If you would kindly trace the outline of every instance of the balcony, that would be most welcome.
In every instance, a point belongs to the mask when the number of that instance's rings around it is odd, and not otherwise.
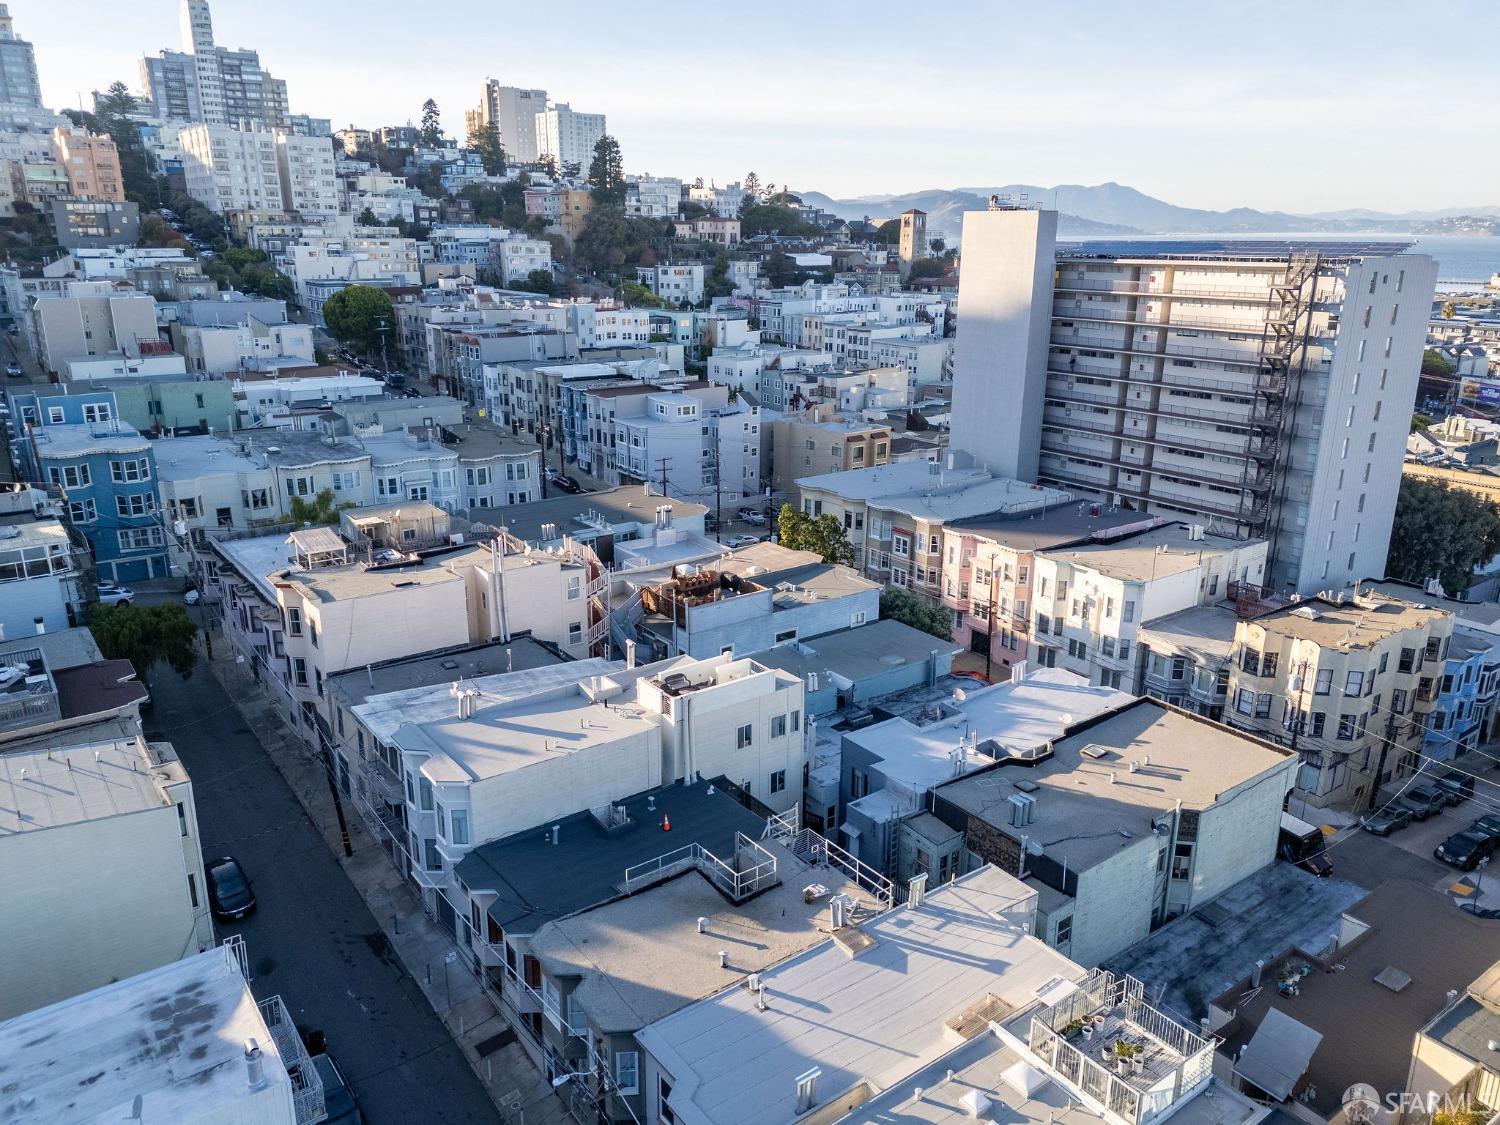
[[[321,1079],[304,1046],[300,1035],[280,996],[274,996],[258,1004],[260,1012],[289,1076],[297,1125],[311,1125],[325,1120],[327,1116]]]
[[[1146,1002],[1142,983],[1096,969],[1074,992],[1038,1011],[1031,1019],[1027,1045],[1060,1082],[1084,1100],[1133,1125],[1145,1125],[1167,1115],[1175,1105],[1191,1097],[1210,1080],[1214,1045]]]
[[[61,717],[59,696],[40,649],[32,648],[7,653],[0,664],[0,732],[38,726],[58,721]]]

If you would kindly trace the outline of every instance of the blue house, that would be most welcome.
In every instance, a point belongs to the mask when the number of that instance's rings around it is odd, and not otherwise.
[[[62,501],[64,517],[88,540],[100,582],[120,582],[169,576],[168,558],[159,504],[155,457],[151,443],[134,428],[118,420],[113,395],[105,391],[68,395],[38,393],[29,401],[14,403],[20,412],[12,415],[27,424],[21,444],[21,469],[28,479],[40,482]]]
[[[1500,645],[1491,634],[1457,627],[1450,640],[1445,658],[1439,698],[1424,740],[1423,753],[1433,760],[1446,761],[1473,751],[1490,737],[1489,725],[1494,707],[1496,682],[1500,677]]]

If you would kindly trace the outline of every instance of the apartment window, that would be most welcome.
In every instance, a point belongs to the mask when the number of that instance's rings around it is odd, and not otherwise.
[[[1415,670],[1416,654],[1416,650],[1411,648],[1403,648],[1400,653],[1398,664],[1398,672],[1405,673],[1410,673]]]
[[[302,614],[300,608],[296,607],[287,607],[287,632],[293,636],[299,636],[303,635]]]
[[[1315,694],[1320,695],[1326,695],[1330,693],[1333,674],[1333,669],[1321,669],[1317,671],[1315,679]]]
[[[299,657],[293,658],[293,679],[296,684],[303,687],[307,686],[308,680],[306,659]]]
[[[672,1085],[666,1078],[658,1076],[658,1119],[665,1125],[676,1125],[676,1118],[668,1103],[669,1098],[672,1091]]]
[[[737,747],[742,749],[751,746],[753,741],[753,736],[752,725],[746,724],[737,728]]]
[[[419,804],[422,811],[433,811],[435,803],[434,798],[434,792],[430,781],[426,777],[418,775]]]
[[[91,522],[97,518],[96,502],[91,498],[80,501],[73,501],[69,503],[69,518],[74,523],[86,523]]]
[[[770,775],[770,793],[773,795],[784,791],[786,787],[786,770],[773,771]]]
[[[1391,709],[1394,714],[1404,714],[1407,709],[1408,692],[1404,689],[1394,689],[1392,693]]]
[[[1345,695],[1357,697],[1363,694],[1366,674],[1362,671],[1350,670],[1346,676]]]
[[[149,494],[136,494],[132,495],[116,495],[117,513],[123,517],[137,517],[144,516],[155,510],[155,497]]]
[[[1349,714],[1340,714],[1336,738],[1343,741],[1354,740],[1358,728],[1358,716]]]
[[[1236,694],[1235,708],[1238,713],[1246,715],[1255,715],[1255,692],[1248,688],[1240,688]]]
[[[798,732],[800,728],[801,713],[793,711],[790,715],[790,724],[792,732]]]
[[[116,482],[135,482],[150,479],[149,462],[145,459],[133,459],[122,461],[110,461],[111,479]]]
[[[615,1081],[618,1092],[622,1094],[633,1094],[639,1091],[639,1054],[635,1051],[617,1051],[615,1055]]]
[[[1313,712],[1311,715],[1311,725],[1308,733],[1313,737],[1320,738],[1324,735],[1326,715],[1322,712]]]
[[[1073,915],[1070,914],[1059,919],[1056,926],[1054,946],[1061,950],[1070,945],[1073,925]]]
[[[469,829],[469,814],[467,810],[455,810],[450,811],[449,820],[450,827],[449,840],[456,845],[466,845],[470,842]]]
[[[64,422],[65,415],[63,407],[59,406],[50,406],[48,409],[48,424],[60,424]]]
[[[574,622],[569,624],[569,644],[575,645],[581,643],[582,639],[582,628],[580,622]]]
[[[199,904],[198,895],[194,874],[188,873],[187,878],[191,907],[196,910]]]
[[[443,868],[441,855],[438,851],[436,840],[432,838],[427,838],[423,840],[424,850],[424,866],[427,871],[441,871]]]
[[[109,403],[84,403],[83,408],[83,416],[85,423],[101,422],[110,420],[111,412]]]
[[[770,736],[774,738],[786,736],[787,731],[786,716],[782,715],[778,715],[771,718]]]
[[[570,576],[568,580],[567,589],[567,596],[568,600],[577,600],[581,595],[581,576]]]

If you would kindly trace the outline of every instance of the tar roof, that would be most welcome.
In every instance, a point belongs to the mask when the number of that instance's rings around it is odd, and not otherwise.
[[[363,563],[295,570],[275,581],[298,588],[309,600],[328,603],[363,597],[382,595],[417,586],[435,586],[463,582],[462,576],[444,565],[461,555],[482,555],[488,559],[488,551],[481,546],[456,554],[447,554],[408,565],[388,567],[370,567]]]
[[[1053,742],[1053,756],[1033,765],[1004,765],[945,784],[937,792],[957,807],[992,824],[1006,824],[1014,780],[1023,779],[1039,786],[1028,835],[1042,846],[1046,855],[1075,871],[1091,868],[1151,832],[1154,820],[1178,806],[1194,810],[1206,810],[1228,792],[1278,766],[1290,768],[1296,757],[1288,751],[1144,697],[1084,725],[1081,730]]]
[[[667,785],[615,803],[625,808],[632,826],[612,836],[606,834],[590,811],[580,811],[558,820],[558,844],[550,843],[549,823],[476,848],[459,863],[455,874],[473,892],[494,892],[498,897],[488,908],[489,916],[508,933],[532,934],[544,923],[608,901],[621,893],[625,869],[696,844],[721,857],[733,856],[735,835],[738,831],[758,840],[766,823],[713,782]],[[670,822],[670,832],[663,830],[663,820]]]
[[[331,674],[324,679],[327,686],[350,706],[387,694],[450,684],[461,679],[468,681],[568,663],[569,658],[554,647],[521,633],[508,640],[498,640],[483,644],[457,647],[413,657],[400,658]]]
[[[1061,504],[1012,515],[986,515],[948,522],[946,526],[951,530],[994,540],[1020,552],[1062,546],[1096,536],[1109,537],[1154,524],[1158,518],[1139,513],[1082,502]]]
[[[948,704],[944,720],[919,726],[905,718],[897,718],[845,735],[845,740],[875,756],[885,777],[923,791],[953,776],[953,754],[967,733],[979,747],[991,739],[1004,751],[1029,752],[1061,736],[1068,726],[1129,703],[1132,697],[1113,689],[1091,685],[1083,677],[1062,669],[1038,669],[1021,681],[965,690],[968,698]],[[993,763],[993,755],[971,751],[965,756],[970,770]]]
[[[1316,253],[1326,260],[1349,260],[1367,257],[1386,257],[1406,253],[1414,243],[1408,241],[1394,242],[1347,240],[1200,239],[1195,240],[1155,241],[1150,240],[1090,241],[1060,244],[1056,256],[1069,258],[1092,257],[1133,260],[1175,258],[1284,263],[1293,254]]]
[[[755,655],[761,663],[804,677],[810,672],[840,675],[857,684],[904,666],[929,660],[933,653],[952,654],[962,651],[959,647],[893,619],[884,619],[840,630],[802,640],[796,644],[780,645]]]
[[[1390,597],[1451,612],[1460,620],[1468,621],[1492,629],[1500,625],[1500,604],[1492,602],[1464,602],[1449,598],[1427,593],[1418,586],[1394,580],[1361,583],[1361,588]]]
[[[601,520],[606,531],[620,524],[653,524],[658,506],[671,505],[676,519],[705,515],[708,510],[704,505],[664,496],[644,485],[628,485],[597,492],[564,496],[508,507],[503,510],[503,522],[511,533],[529,542],[541,539],[543,526],[549,524],[556,525],[558,535],[578,535],[600,530]],[[480,510],[470,513],[471,517],[494,519],[494,510]]]
[[[1240,550],[1252,546],[1253,542],[1206,533],[1199,535],[1185,523],[1171,523],[1107,543],[1087,542],[1049,552],[1049,558],[1088,568],[1106,576],[1122,580],[1147,580],[1193,570],[1200,566],[1204,555]]]
[[[989,866],[930,892],[920,907],[884,913],[858,927],[874,944],[853,958],[831,940],[760,973],[766,1009],[761,1012],[748,989],[732,988],[683,1009],[644,1029],[637,1038],[673,1079],[669,1105],[687,1125],[709,1122],[762,1125],[793,1120],[797,1078],[813,1067],[820,1068],[820,1103],[827,1104],[865,1081],[879,1091],[901,1084],[952,1048],[944,1022],[992,995],[1013,1011],[1037,1002],[1038,992],[1058,980],[1081,980],[1084,970],[1004,918],[1005,912],[1021,905],[1030,893],[1015,879]]]
[[[262,432],[245,431],[239,436],[253,456],[267,464],[278,467],[298,467],[324,463],[341,462],[366,456],[363,448],[353,442],[324,435],[288,431]]]
[[[1253,618],[1248,624],[1263,628],[1266,633],[1309,641],[1323,647],[1344,651],[1372,647],[1407,630],[1426,628],[1430,623],[1450,615],[1448,611],[1398,600],[1377,593],[1336,602],[1322,597],[1309,599]]]
[[[204,952],[0,1023],[0,1085],[7,1105],[20,1105],[20,1119],[35,1125],[74,1125],[78,1122],[132,1120],[131,1104],[140,1098],[134,1119],[149,1122],[210,1120],[245,1111],[247,1094],[244,1042],[255,1038],[264,1053],[264,1074],[269,1083],[286,1085],[286,1069],[231,948],[219,945]]]
[[[23,650],[41,649],[48,666],[53,672],[104,659],[90,630],[85,625],[0,643],[0,664],[5,654]]]
[[[243,450],[242,442],[220,437],[204,435],[192,435],[161,440],[157,446],[157,472],[160,479],[168,481],[195,480],[206,473],[251,472],[268,468],[264,458],[250,456]]]
[[[593,1025],[604,1032],[633,1032],[766,966],[823,941],[828,935],[828,898],[846,893],[870,913],[877,905],[857,884],[829,866],[811,867],[778,843],[767,841],[761,844],[776,861],[778,884],[735,907],[703,874],[693,870],[646,890],[540,927],[528,945],[550,975],[582,977],[573,995]],[[809,901],[803,889],[816,883],[827,891]],[[728,965],[720,965],[720,950],[728,953]],[[698,931],[698,919],[708,919],[704,931]],[[729,862],[733,853],[716,853]]]
[[[40,830],[160,808],[170,804],[161,786],[185,780],[186,774],[166,747],[150,747],[141,739],[130,741],[91,743],[27,750],[9,750],[0,756],[0,835]]]
[[[151,448],[150,442],[131,426],[122,422],[104,423],[52,424],[32,429],[39,457],[80,456],[95,453],[113,453],[142,452]]]

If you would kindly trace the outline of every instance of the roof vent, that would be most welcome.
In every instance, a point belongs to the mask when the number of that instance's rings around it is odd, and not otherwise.
[[[821,1075],[820,1068],[815,1067],[798,1076],[796,1080],[796,1103],[795,1112],[800,1115],[809,1111],[817,1104],[818,1081]]]
[[[1024,793],[1013,793],[1007,799],[1009,810],[1009,823],[1013,826],[1020,827],[1028,825],[1032,822],[1036,798]]]

